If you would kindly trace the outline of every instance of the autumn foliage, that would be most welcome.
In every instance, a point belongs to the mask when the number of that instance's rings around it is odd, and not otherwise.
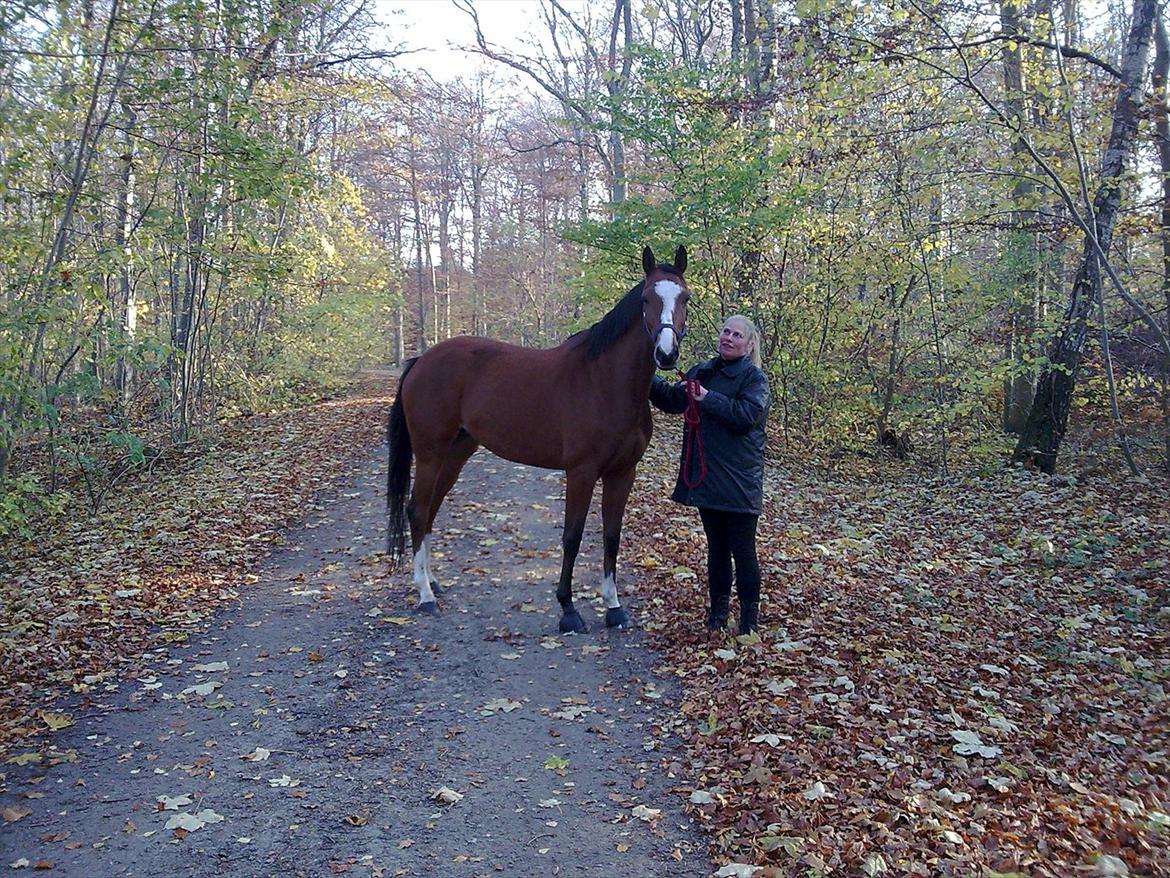
[[[1167,807],[1167,620],[1165,483],[1140,479],[1118,484],[1090,476],[1053,478],[1022,472],[947,479],[919,476],[894,459],[872,458],[827,479],[772,460],[760,540],[764,585],[761,638],[707,637],[704,543],[696,515],[667,501],[677,453],[678,424],[665,422],[644,459],[627,518],[622,567],[665,673],[682,684],[681,704],[660,726],[684,803],[709,834],[715,862],[765,867],[758,875],[982,875],[1161,874],[1170,867]],[[92,694],[117,685],[147,650],[192,636],[251,582],[255,563],[325,490],[338,485],[378,443],[387,397],[373,394],[241,422],[206,449],[162,460],[151,477],[123,487],[100,516],[62,517],[24,544],[6,546],[3,563],[0,746],[8,756],[71,722],[62,697],[84,711]]]
[[[1167,755],[1167,544],[1164,482],[1053,479],[1024,472],[960,479],[918,478],[874,467],[828,482],[775,465],[765,486],[769,501],[761,522],[762,638],[707,637],[704,545],[697,516],[667,501],[674,452],[659,430],[628,518],[629,557],[638,560],[655,641],[685,689],[682,707],[669,730],[684,742],[694,816],[710,828],[718,860],[769,866],[773,875],[981,875],[1164,874],[1170,867]]]
[[[184,640],[205,625],[209,613],[228,604],[253,580],[252,570],[269,548],[283,539],[282,528],[302,518],[320,493],[351,475],[355,459],[372,451],[380,436],[388,398],[375,394],[326,403],[271,416],[240,419],[215,440],[172,454],[134,481],[123,485],[100,514],[89,515],[80,499],[66,516],[41,521],[26,540],[7,539],[0,554],[0,757],[17,741],[54,730],[51,708],[62,696],[77,694],[84,708],[89,694],[113,683],[151,647]]]

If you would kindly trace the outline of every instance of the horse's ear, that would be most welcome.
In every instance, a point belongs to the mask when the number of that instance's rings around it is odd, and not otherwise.
[[[656,268],[656,263],[654,255],[650,247],[646,246],[643,251],[642,258],[642,263],[645,274],[649,275]]]
[[[680,245],[677,249],[674,259],[674,266],[679,274],[683,274],[687,266],[687,252],[685,246]]]

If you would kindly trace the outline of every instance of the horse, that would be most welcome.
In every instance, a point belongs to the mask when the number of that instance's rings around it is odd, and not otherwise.
[[[467,460],[481,445],[508,461],[566,472],[561,571],[556,593],[561,608],[560,633],[585,633],[589,629],[572,600],[572,575],[596,481],[601,480],[604,557],[600,592],[606,604],[605,623],[610,628],[629,628],[630,620],[617,596],[616,567],[622,521],[638,464],[653,433],[648,393],[655,368],[674,369],[685,332],[689,292],[684,276],[687,263],[686,248],[679,246],[671,263],[657,263],[649,246],[642,253],[643,278],[599,321],[550,349],[525,348],[482,337],[461,336],[446,340],[405,363],[388,420],[388,556],[393,566],[404,556],[407,518],[413,554],[413,579],[418,591],[417,613],[432,614],[438,611],[430,560],[430,539],[436,514]],[[411,492],[411,457],[415,464],[414,486]]]

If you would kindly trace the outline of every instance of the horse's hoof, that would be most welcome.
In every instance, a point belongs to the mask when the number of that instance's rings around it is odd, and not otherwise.
[[[429,584],[433,594],[436,596],[441,596],[444,592],[437,581],[431,581]]]
[[[628,629],[634,627],[633,626],[624,608],[620,607],[606,609],[605,623],[608,628]]]
[[[416,609],[416,613],[428,615],[436,615],[439,609],[437,602],[432,600],[426,602],[420,603]]]
[[[559,625],[559,633],[588,633],[588,627],[578,611],[573,610],[564,614],[560,620]]]

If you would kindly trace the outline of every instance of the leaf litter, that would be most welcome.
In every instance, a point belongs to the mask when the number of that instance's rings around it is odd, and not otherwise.
[[[139,674],[142,654],[151,647],[185,641],[214,610],[231,602],[256,578],[251,573],[289,526],[303,519],[314,497],[351,477],[354,463],[380,442],[389,399],[382,388],[366,387],[353,396],[277,414],[238,419],[206,442],[175,450],[150,473],[127,478],[99,513],[34,522],[29,539],[8,538],[0,548],[0,757],[6,757],[23,740],[61,727],[61,719],[42,713],[65,695],[118,686],[118,678]],[[194,670],[214,673],[223,663],[213,662]],[[43,648],[47,632],[52,632],[53,649]],[[340,432],[347,436],[345,444],[335,441]]]
[[[1170,874],[1170,693],[1170,594],[1165,581],[1170,534],[1165,478],[1051,477],[1007,470],[947,480],[872,465],[833,479],[770,465],[759,532],[763,632],[757,643],[706,632],[705,543],[661,488],[677,469],[677,427],[668,421],[643,460],[626,517],[625,557],[667,555],[661,564],[639,566],[646,629],[685,691],[669,732],[681,740],[687,757],[672,762],[688,810],[710,831],[721,874],[1014,875],[1055,878],[1124,867],[1133,875]],[[679,567],[698,572],[695,581],[676,575]]]
[[[676,534],[665,562],[637,568],[649,631],[687,693],[670,729],[690,749],[691,790],[719,787],[718,796],[688,804],[712,835],[727,874],[752,874],[759,869],[936,875],[1158,874],[1170,871],[1167,742],[1167,515],[1162,482],[1073,482],[1009,473],[955,481],[899,480],[861,472],[831,484],[786,474],[770,476],[760,538],[764,585],[763,636],[709,643],[701,622],[704,610],[703,544],[697,528],[677,530],[678,511],[642,476],[629,506],[626,556],[662,552],[662,532]],[[350,473],[333,440],[340,417],[352,428],[354,457],[377,440],[387,400],[373,398],[242,424],[208,459],[185,458],[182,465],[200,467],[198,480],[180,466],[146,491],[127,491],[92,521],[54,525],[0,561],[0,748],[9,761],[40,759],[39,752],[8,756],[19,741],[52,730],[51,707],[63,694],[116,686],[148,646],[182,641],[248,581],[238,573],[254,566],[286,525],[302,516],[306,499]],[[669,474],[675,463],[669,433],[656,442],[639,472]],[[711,686],[715,648],[734,653]],[[49,624],[59,633],[60,649],[37,648]],[[820,782],[835,798],[802,796]],[[315,442],[330,443],[329,456],[305,451]],[[1052,502],[1021,502],[1029,491]],[[586,643],[581,656],[605,650]],[[828,688],[841,677],[854,685]]]

